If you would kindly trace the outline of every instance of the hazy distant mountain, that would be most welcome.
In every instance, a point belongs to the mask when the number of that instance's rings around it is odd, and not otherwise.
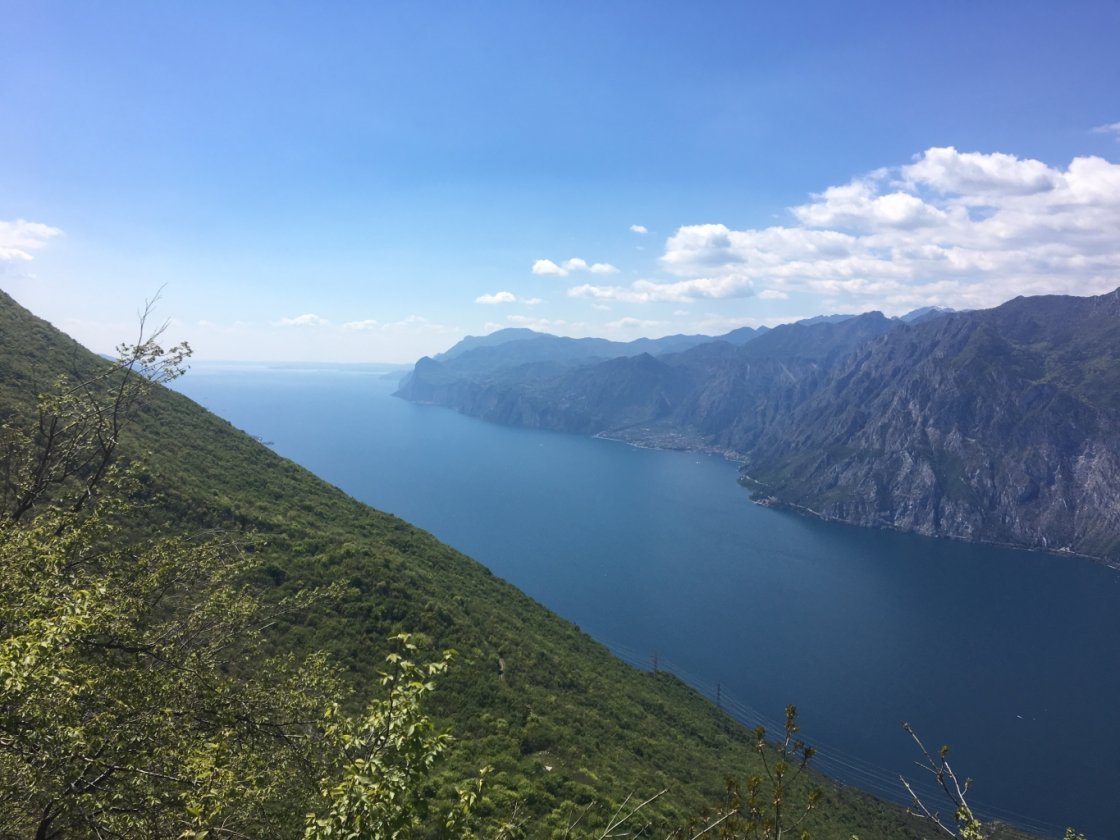
[[[856,316],[849,314],[833,314],[831,315],[824,315],[803,319],[794,323],[804,326],[811,326],[820,323],[838,323]]]
[[[833,363],[870,335],[876,335],[896,324],[876,312],[842,321],[787,325],[770,330],[734,331],[735,343],[709,338],[685,351],[655,356],[649,353],[628,354],[638,342],[606,348],[594,339],[560,339],[550,336],[469,351],[444,362],[423,358],[397,393],[410,400],[440,404],[496,422],[588,434],[603,434],[660,445],[707,446],[733,450],[758,429],[744,430],[743,418],[755,411],[770,412],[777,397],[787,398],[794,383],[806,380]],[[615,358],[594,358],[594,353],[615,352]]]
[[[733,344],[743,344],[756,338],[769,331],[770,327],[762,326],[757,328],[747,327],[743,327],[735,329],[727,333],[717,337],[715,340],[721,341]]]
[[[899,317],[898,319],[911,324],[955,313],[959,310],[945,307],[925,306],[911,311]]]
[[[1120,290],[1095,298],[1055,297],[1019,298],[993,310],[957,312],[927,307],[890,320],[879,313],[811,319],[765,331],[735,332],[675,352],[631,354],[610,342],[550,338],[551,344],[503,343],[483,359],[441,362],[422,359],[398,393],[406,398],[436,403],[497,422],[608,436],[649,445],[718,450],[737,456],[766,499],[844,521],[1040,548],[1062,549],[1120,561]]]
[[[673,335],[656,339],[642,338],[627,343],[598,338],[577,338],[563,337],[521,328],[501,329],[483,337],[466,337],[448,350],[433,357],[438,362],[452,365],[456,370],[477,372],[485,370],[490,371],[532,362],[548,362],[563,365],[576,361],[603,359],[647,353],[654,355],[680,351],[713,340],[710,336],[694,335]],[[760,331],[745,327],[738,340],[745,341]]]
[[[445,352],[438,354],[433,358],[440,360],[446,360],[461,355],[466,352],[481,347],[491,347],[515,341],[531,339],[543,334],[527,328],[505,328],[484,336],[467,336]]]
[[[442,373],[427,363],[423,368],[425,375],[442,381],[459,378],[471,380],[497,378],[507,381],[511,378],[506,372],[528,365],[536,366],[522,370],[512,378],[529,379],[608,359],[646,354],[656,356],[683,351],[693,347],[719,340],[741,345],[766,332],[767,328],[743,327],[718,338],[700,335],[673,335],[656,339],[642,338],[626,343],[597,338],[569,338],[523,329],[504,329],[483,337],[466,337],[448,350],[426,360],[442,366]],[[424,383],[412,381],[414,376],[403,379],[400,395],[412,399],[428,399],[420,396]]]

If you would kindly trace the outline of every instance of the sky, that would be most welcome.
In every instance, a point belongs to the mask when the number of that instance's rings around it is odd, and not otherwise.
[[[1028,294],[1098,294],[1120,285],[1120,2],[669,2],[626,0],[607,2],[404,2],[69,2],[0,0],[0,289],[100,353],[134,337],[137,311],[158,294],[156,318],[168,320],[168,340],[189,340],[198,359],[406,362],[444,350],[463,337],[512,326],[621,340],[780,323],[820,314],[874,310],[894,316],[927,305],[978,309]]]

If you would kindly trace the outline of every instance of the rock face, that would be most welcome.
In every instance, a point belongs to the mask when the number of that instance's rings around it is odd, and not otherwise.
[[[399,393],[409,399],[436,403],[496,422],[615,437],[649,445],[704,448],[736,455],[762,498],[846,522],[1083,554],[1120,562],[1120,292],[1092,298],[1052,297],[1019,298],[995,309],[968,313],[924,312],[912,319],[888,319],[878,313],[786,325],[767,332],[694,344],[682,352],[624,354],[608,347],[614,358],[570,354],[549,356],[541,344],[518,350],[512,343],[419,362]]]
[[[1019,298],[993,310],[957,315],[894,330],[856,350],[779,424],[771,424],[748,454],[747,472],[778,500],[809,508],[824,516],[858,524],[889,526],[926,534],[978,539],[1120,560],[1120,291],[1096,298]]]

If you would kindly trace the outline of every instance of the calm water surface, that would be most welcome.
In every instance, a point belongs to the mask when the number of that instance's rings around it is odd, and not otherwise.
[[[736,482],[736,466],[716,457],[637,449],[607,441],[492,425],[439,408],[415,405],[390,397],[396,383],[358,371],[196,365],[179,386],[184,393],[354,496],[421,526],[484,564],[637,665],[669,667],[747,722],[775,725],[787,703],[797,703],[807,740],[819,747],[818,765],[836,777],[885,796],[900,799],[899,772],[915,777],[915,751],[898,724],[909,719],[933,749],[951,742],[957,769],[975,780],[973,802],[982,811],[1054,834],[1070,823],[1094,838],[1119,837],[1120,674],[1113,651],[1120,639],[1120,574],[1086,561],[821,523],[753,505]]]

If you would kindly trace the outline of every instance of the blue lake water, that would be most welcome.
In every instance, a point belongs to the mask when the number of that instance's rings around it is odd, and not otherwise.
[[[972,802],[981,811],[1052,835],[1071,824],[1095,839],[1119,836],[1120,674],[1113,651],[1120,640],[1120,573],[1087,561],[829,524],[753,505],[736,480],[736,466],[717,457],[636,449],[610,441],[496,426],[435,407],[413,405],[390,396],[396,384],[364,370],[202,365],[177,384],[181,391],[353,496],[423,527],[476,559],[637,665],[672,669],[742,719],[776,726],[787,703],[797,703],[806,739],[819,748],[817,766],[836,777],[881,795],[902,799],[898,776],[918,777],[915,748],[899,727],[908,719],[933,749],[950,742],[956,770],[974,779]]]

